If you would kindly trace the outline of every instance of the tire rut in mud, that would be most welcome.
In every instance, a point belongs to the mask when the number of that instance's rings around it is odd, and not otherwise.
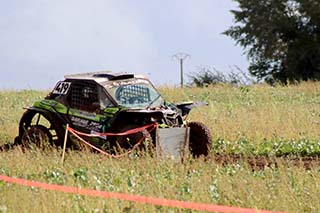
[[[310,169],[318,167],[320,167],[320,157],[318,156],[307,156],[301,157],[287,156],[274,157],[264,156],[246,156],[233,154],[229,155],[225,154],[214,154],[216,155],[211,155],[208,159],[213,161],[216,163],[223,165],[242,163],[246,163],[247,164],[253,169],[263,169],[267,167],[279,167],[279,165],[290,167],[294,166],[297,167],[302,167],[306,169]]]

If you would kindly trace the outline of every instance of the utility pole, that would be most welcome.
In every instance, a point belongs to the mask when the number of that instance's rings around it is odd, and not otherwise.
[[[189,59],[192,57],[189,54],[185,53],[181,53],[183,52],[179,53],[178,53],[172,56],[172,59],[178,60],[180,64],[180,72],[181,84],[181,88],[183,88],[183,64],[184,60]]]

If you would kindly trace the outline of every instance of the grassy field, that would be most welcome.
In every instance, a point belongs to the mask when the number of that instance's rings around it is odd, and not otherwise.
[[[4,153],[0,153],[0,174],[59,184],[95,189],[157,197],[260,209],[294,212],[320,212],[320,186],[320,168],[315,167],[309,170],[294,166],[286,166],[279,160],[277,168],[273,167],[254,171],[245,163],[223,166],[211,161],[196,160],[190,159],[182,165],[179,160],[159,160],[146,157],[141,159],[125,158],[119,160],[107,159],[100,155],[84,152],[71,152],[67,154],[65,164],[60,163],[61,151],[43,152],[32,151],[24,153],[17,149]],[[222,85],[204,88],[188,88],[182,89],[161,87],[160,91],[166,99],[172,102],[179,102],[192,100],[209,102],[209,106],[198,108],[191,113],[188,119],[202,121],[211,129],[213,137],[213,153],[275,154],[320,155],[319,131],[320,119],[320,83],[305,83],[297,86],[279,87],[271,87],[264,85],[237,87]],[[146,205],[114,200],[78,196],[23,187],[0,182],[0,212],[29,212],[33,211],[48,212],[161,212],[189,212],[183,210]],[[43,98],[47,92],[41,91],[0,91],[0,144],[12,143],[16,134],[19,120],[23,112],[23,107],[30,106],[34,100]]]

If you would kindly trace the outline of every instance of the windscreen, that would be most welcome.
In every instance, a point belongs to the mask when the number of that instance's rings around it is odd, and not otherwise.
[[[159,106],[163,103],[163,99],[154,87],[147,80],[141,79],[134,79],[136,80],[120,81],[116,81],[109,85],[105,86],[109,93],[119,105],[130,108],[143,108],[143,109],[151,107],[155,107]]]

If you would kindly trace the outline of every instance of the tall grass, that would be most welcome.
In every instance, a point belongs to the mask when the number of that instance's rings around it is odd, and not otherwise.
[[[47,93],[43,91],[37,91],[23,90],[21,91],[0,91],[0,144],[5,143],[12,143],[15,137],[18,133],[18,127],[19,121],[24,111],[23,107],[28,107],[32,105],[35,100],[42,99]]]
[[[303,167],[289,166],[279,160],[277,168],[271,167],[264,170],[254,170],[243,162],[224,166],[208,161],[190,159],[183,164],[178,160],[161,160],[153,158],[132,158],[126,157],[119,160],[109,159],[97,154],[72,151],[67,154],[65,164],[60,163],[61,151],[42,152],[36,151],[21,152],[18,148],[4,153],[0,153],[0,173],[6,175],[51,183],[64,185],[165,198],[243,207],[294,212],[320,212],[319,196],[320,168],[313,168],[307,171]],[[292,139],[319,139],[320,111],[320,84],[311,82],[295,86],[281,87],[271,87],[264,85],[258,85],[242,87],[234,87],[226,85],[219,85],[203,88],[186,88],[182,89],[163,87],[159,89],[165,98],[171,102],[194,101],[207,101],[210,105],[193,110],[188,119],[201,121],[208,125],[212,132],[214,141],[220,139],[228,140],[232,143],[244,139],[254,144],[262,143],[267,140]],[[0,212],[68,212],[72,211],[79,212],[180,212],[176,209],[140,204],[116,200],[87,197],[47,191],[14,185],[0,182]],[[47,92],[39,91],[0,91],[0,143],[12,143],[17,133],[18,123],[23,111],[22,107],[30,106],[34,100],[43,98]]]
[[[311,82],[299,85],[295,85],[284,87],[272,87],[265,85],[261,85],[238,87],[226,85],[219,85],[203,88],[186,88],[182,89],[178,88],[163,87],[159,89],[162,95],[168,100],[175,103],[186,101],[204,101],[209,103],[209,106],[194,109],[189,116],[189,120],[198,120],[203,122],[211,129],[214,139],[222,138],[226,140],[234,141],[245,138],[254,143],[259,143],[266,139],[271,140],[277,138],[294,139],[307,138],[312,139],[319,138],[320,134],[319,130],[320,124],[320,84]],[[23,107],[29,107],[36,99],[41,99],[45,96],[47,92],[41,91],[0,91],[0,128],[7,131],[0,131],[0,142],[10,142],[17,133],[17,128],[19,120],[23,112]]]
[[[12,176],[56,184],[126,193],[170,199],[174,199],[260,209],[278,210],[292,212],[319,212],[320,208],[319,198],[320,194],[318,186],[320,179],[319,169],[306,170],[298,167],[285,167],[279,162],[280,168],[267,168],[262,171],[253,171],[245,164],[238,164],[226,166],[222,166],[209,161],[205,162],[201,160],[190,160],[184,164],[177,160],[159,160],[152,158],[142,158],[138,159],[126,158],[118,160],[106,159],[99,155],[85,152],[76,152],[68,153],[64,166],[60,164],[61,152],[31,152],[23,153],[17,150],[0,155],[0,163],[1,173]],[[134,212],[164,212],[177,211],[177,209],[133,203],[111,199],[94,198],[47,191],[9,184],[0,183],[0,208],[5,208],[10,211],[41,212],[68,212],[72,211],[89,212],[121,212],[125,211]]]
[[[265,85],[259,85],[239,87],[224,85],[220,85],[204,88],[194,88],[178,89],[162,88],[161,91],[166,98],[175,102],[191,100],[205,101],[209,103],[208,107],[199,108],[193,111],[190,116],[190,120],[201,120],[209,126],[215,139],[220,138],[233,141],[245,138],[255,143],[260,143],[266,139],[271,140],[276,138],[295,139],[306,137],[310,139],[319,138],[320,134],[319,128],[320,126],[320,83],[309,83],[284,87],[272,87]]]

